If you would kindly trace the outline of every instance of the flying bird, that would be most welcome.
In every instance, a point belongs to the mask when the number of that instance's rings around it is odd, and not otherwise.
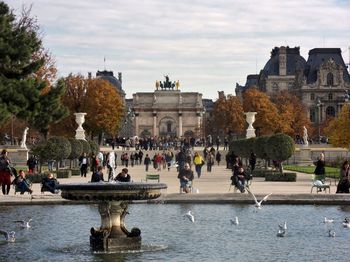
[[[30,225],[30,221],[31,223],[32,219],[27,220],[29,221],[21,220],[17,220],[13,222],[20,223],[20,227],[24,228],[28,228],[32,227]]]
[[[257,200],[255,196],[251,191],[247,189],[247,190],[253,197],[255,202],[255,206],[256,208],[261,209],[261,206],[262,202],[266,201],[267,199],[272,193],[268,194],[269,195],[264,196],[262,200],[258,201]]]
[[[194,217],[191,213],[191,211],[188,211],[184,216],[188,218],[193,224],[194,222]]]
[[[346,223],[344,222],[342,223],[344,228],[350,228],[350,223]]]
[[[238,217],[236,216],[234,220],[232,219],[230,219],[231,223],[231,224],[236,225],[240,224],[239,223]]]
[[[0,230],[0,234],[4,235],[5,238],[7,242],[11,242],[11,243],[15,242],[15,232],[13,231],[8,232],[3,230]]]

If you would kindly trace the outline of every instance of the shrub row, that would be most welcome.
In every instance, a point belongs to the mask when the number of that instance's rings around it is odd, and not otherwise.
[[[282,174],[280,173],[266,173],[265,176],[265,181],[275,181],[292,182],[296,182],[297,173],[286,172]]]

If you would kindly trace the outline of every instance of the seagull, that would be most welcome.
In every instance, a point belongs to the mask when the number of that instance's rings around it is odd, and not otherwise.
[[[15,232],[13,231],[8,232],[6,231],[0,230],[0,234],[4,235],[7,242],[11,242],[11,243],[15,242]]]
[[[20,227],[24,228],[28,228],[32,227],[30,225],[30,221],[31,223],[32,219],[27,220],[29,221],[21,220],[17,220],[12,222],[21,223]]]
[[[266,201],[267,199],[272,193],[268,194],[269,195],[264,196],[264,198],[258,202],[255,196],[252,192],[247,189],[248,192],[253,196],[255,203],[255,207],[259,209],[261,209],[261,206],[262,202]]]
[[[184,216],[188,218],[193,224],[194,222],[194,217],[191,213],[191,211],[188,211]]]
[[[344,228],[350,228],[350,223],[346,223],[344,222],[342,223]]]
[[[329,232],[328,236],[331,237],[335,237],[336,236],[335,231],[329,230],[328,234]]]
[[[235,220],[231,219],[230,218],[231,224],[236,225],[240,224],[239,223],[238,217],[236,215]]]
[[[333,223],[334,221],[334,219],[327,219],[325,216],[324,221],[324,223]]]
[[[279,224],[279,229],[281,230],[285,230],[283,231],[287,230],[287,225],[286,220],[283,225],[281,224]]]
[[[277,233],[277,237],[284,237],[286,235],[286,231],[284,230],[279,229]]]

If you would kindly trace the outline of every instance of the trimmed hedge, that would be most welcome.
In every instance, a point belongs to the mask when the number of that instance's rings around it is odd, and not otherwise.
[[[44,172],[46,173],[32,174],[26,174],[26,180],[27,178],[30,182],[35,183],[41,183],[43,179],[43,178],[47,177],[48,173],[49,172]],[[54,176],[56,179],[56,174],[53,172],[51,172]]]
[[[58,178],[71,178],[72,174],[71,170],[67,169],[60,169],[56,171],[57,177]]]
[[[78,169],[71,169],[71,175],[74,176],[80,176],[80,170]]]
[[[270,170],[261,169],[257,169],[253,171],[253,177],[265,177],[267,173],[268,174],[275,174],[279,173],[278,171]]]
[[[278,173],[266,173],[265,177],[265,181],[272,181],[289,182],[296,182],[296,180],[297,174],[295,173],[287,172],[282,174]]]

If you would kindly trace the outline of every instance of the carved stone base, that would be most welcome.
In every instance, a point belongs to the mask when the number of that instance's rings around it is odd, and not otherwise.
[[[100,230],[96,230],[92,228],[91,231],[90,240],[90,244],[91,248],[95,251],[105,251],[109,252],[127,250],[139,250],[141,247],[141,237],[139,236],[128,236],[124,235],[124,236],[111,237],[107,231]]]
[[[249,138],[256,137],[255,130],[256,129],[253,128],[245,130],[247,131],[246,136],[247,140]]]
[[[122,201],[116,201],[112,202],[104,202],[99,204],[99,212],[101,216],[101,225],[100,229],[91,228],[90,245],[94,251],[110,251],[133,250],[137,250],[141,248],[141,231],[137,228],[133,228],[130,233],[125,227],[124,224],[124,219],[127,212],[127,203]]]

